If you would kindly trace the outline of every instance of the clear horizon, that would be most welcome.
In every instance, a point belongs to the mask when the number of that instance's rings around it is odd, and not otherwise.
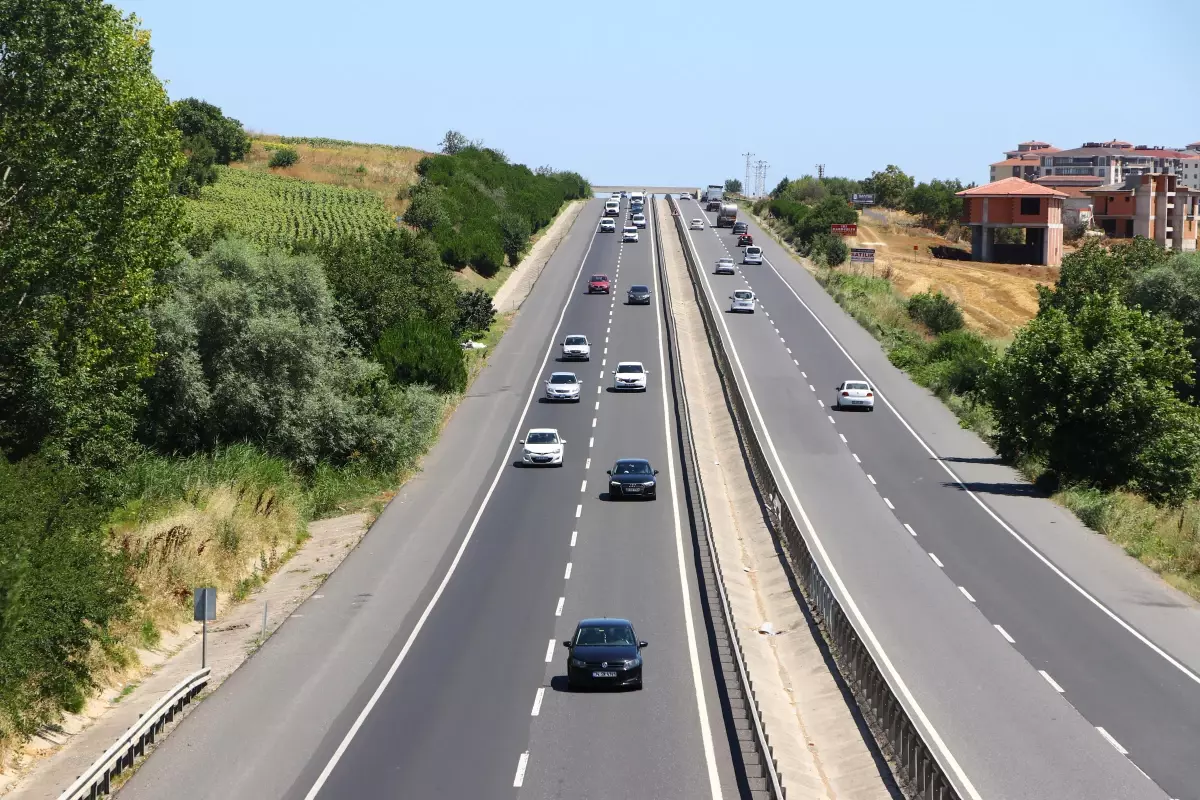
[[[988,166],[1022,141],[1036,138],[1062,148],[1113,138],[1174,147],[1200,140],[1200,107],[1180,61],[1150,33],[1126,33],[1127,4],[1101,0],[1084,7],[1029,2],[977,2],[969,6],[937,0],[904,6],[867,0],[851,9],[832,5],[814,9],[772,0],[738,7],[706,1],[663,0],[629,13],[617,5],[586,6],[531,0],[518,6],[469,0],[457,6],[453,28],[438,5],[395,6],[351,0],[338,6],[335,19],[317,2],[165,4],[151,0],[118,0],[117,7],[137,14],[152,34],[155,70],[173,99],[194,96],[216,104],[252,131],[434,148],[446,130],[455,129],[506,152],[513,161],[578,171],[596,185],[702,185],[745,176],[745,151],[768,162],[767,189],[783,178],[811,174],[823,163],[826,174],[860,178],[892,162],[922,181],[937,177],[986,183]],[[1184,1],[1148,0],[1136,14],[1158,20],[1188,17]],[[1157,79],[1165,74],[1180,81],[1178,88]]]

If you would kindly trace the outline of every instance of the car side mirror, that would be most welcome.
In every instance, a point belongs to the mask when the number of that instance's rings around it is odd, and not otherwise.
[[[566,444],[567,442],[568,441],[564,439],[560,439],[559,442],[561,444]]]
[[[570,640],[566,640],[562,642],[562,643],[564,647],[569,648],[573,645],[572,644]]]
[[[659,470],[655,469],[653,471],[654,476],[655,475],[659,474]]]
[[[640,641],[638,645],[640,649],[641,648],[644,648],[648,646],[648,642],[644,641]]]
[[[606,470],[606,474],[607,474],[611,476],[612,474],[612,470],[610,469],[608,470]]]

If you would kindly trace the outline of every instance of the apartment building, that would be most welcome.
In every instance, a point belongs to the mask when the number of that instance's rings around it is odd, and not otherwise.
[[[1005,160],[989,165],[989,176],[993,182],[1010,176],[1032,181],[1053,177],[1077,178],[1088,177],[1096,179],[1098,184],[1120,184],[1129,176],[1156,173],[1177,175],[1183,185],[1200,190],[1200,141],[1179,149],[1147,145],[1137,145],[1116,139],[1105,142],[1086,142],[1081,147],[1063,150],[1042,142],[1033,141],[1021,143],[1016,150],[1006,152]]]
[[[1010,177],[1018,177],[1031,182],[1040,176],[1041,162],[1041,155],[1057,152],[1059,150],[1048,143],[1037,141],[1027,141],[1019,144],[1017,149],[1005,153],[1006,159],[989,165],[989,178],[991,183]]]
[[[1179,175],[1162,173],[1130,174],[1123,182],[1081,190],[1093,200],[1093,221],[1111,238],[1146,237],[1169,249],[1192,252],[1197,249],[1197,215],[1200,210],[1200,191],[1185,185]]]
[[[976,261],[1054,266],[1061,265],[1063,250],[1063,209],[1066,195],[1054,189],[1011,176],[989,184],[958,192],[957,196],[963,198],[963,222],[970,227],[972,234],[972,259]],[[1024,229],[1023,244],[1013,244],[997,241],[997,231],[1011,228]]]

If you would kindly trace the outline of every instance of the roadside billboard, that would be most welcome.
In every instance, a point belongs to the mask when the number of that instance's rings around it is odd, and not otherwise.
[[[857,225],[854,223],[835,223],[831,225],[831,232],[833,235],[844,236],[857,236]]]
[[[875,201],[873,194],[852,194],[852,203],[859,205],[873,205]]]
[[[850,252],[850,259],[852,263],[867,263],[874,264],[875,250],[871,248],[852,248]]]

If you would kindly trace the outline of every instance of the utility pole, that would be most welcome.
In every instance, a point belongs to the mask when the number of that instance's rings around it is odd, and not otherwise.
[[[743,185],[743,192],[748,194],[753,190],[750,182],[751,164],[751,160],[755,154],[747,152],[742,154],[745,158],[745,182]]]
[[[824,172],[825,166],[824,164],[817,164],[816,166],[818,178],[819,180],[823,180],[824,176]]]

